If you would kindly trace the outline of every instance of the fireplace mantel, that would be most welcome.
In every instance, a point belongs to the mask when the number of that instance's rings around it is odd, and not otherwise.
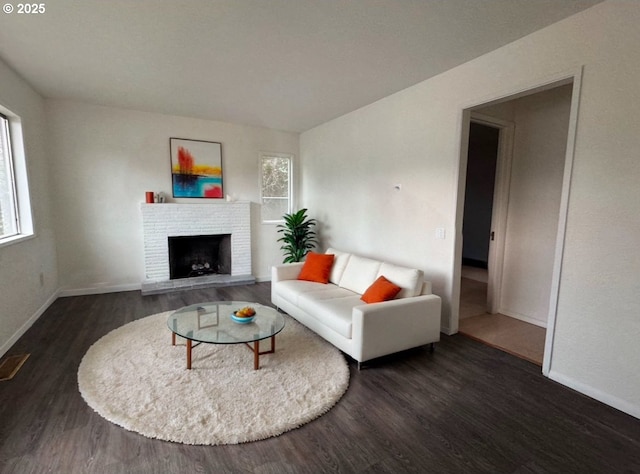
[[[170,281],[168,241],[168,237],[204,235],[231,234],[232,261],[231,268],[231,277],[251,277],[251,234],[250,201],[221,202],[201,204],[164,203],[154,204],[141,204],[143,231],[145,279],[142,286]]]

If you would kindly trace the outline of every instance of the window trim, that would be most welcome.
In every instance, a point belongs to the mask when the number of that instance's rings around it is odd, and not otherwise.
[[[0,248],[19,242],[31,239],[35,236],[31,203],[26,156],[23,135],[22,121],[20,117],[4,107],[0,105],[0,114],[7,120],[8,130],[8,144],[11,164],[10,165],[12,176],[14,204],[15,208],[18,233],[10,236],[0,237]]]
[[[268,197],[270,199],[288,199],[287,213],[292,213],[294,198],[293,192],[294,188],[293,180],[294,182],[294,161],[295,155],[291,153],[273,152],[268,152],[264,151],[259,153],[259,179],[260,201],[260,205],[263,206],[263,200],[265,197],[263,194],[263,173],[262,167],[265,158],[270,158],[274,157],[287,159],[289,164],[289,169],[288,198]],[[262,210],[260,218],[262,224],[280,224],[285,221],[282,219],[276,219],[266,220],[262,218]]]
[[[10,239],[21,234],[21,229],[17,202],[16,184],[14,166],[14,162],[12,150],[12,144],[9,118],[0,112],[0,134],[6,134],[6,154],[8,181],[10,185],[9,195],[12,211],[10,215],[14,219],[15,233],[4,235],[0,235],[0,242],[6,239]]]

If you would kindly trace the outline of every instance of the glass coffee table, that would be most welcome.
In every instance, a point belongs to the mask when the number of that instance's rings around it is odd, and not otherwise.
[[[192,349],[202,343],[217,344],[246,344],[254,353],[254,370],[260,369],[259,359],[260,355],[275,353],[275,336],[284,328],[285,322],[284,317],[275,309],[255,303],[243,301],[219,301],[190,305],[177,310],[168,318],[167,323],[172,333],[172,345],[176,345],[176,335],[186,339],[187,370],[192,368]],[[231,317],[234,312],[249,305],[257,311],[252,323],[236,323]],[[271,338],[271,346],[269,350],[260,351],[260,340]]]

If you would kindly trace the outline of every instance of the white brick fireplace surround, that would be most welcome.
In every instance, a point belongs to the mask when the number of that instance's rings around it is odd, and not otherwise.
[[[178,204],[174,203],[152,204],[141,204],[142,213],[145,272],[146,280],[142,282],[142,294],[149,294],[181,289],[211,286],[218,284],[239,284],[256,281],[251,275],[251,233],[250,202],[246,201],[229,202],[221,201],[202,204]],[[184,236],[218,235],[231,234],[231,252],[232,256],[231,275],[215,275],[175,280],[170,280],[168,237]]]

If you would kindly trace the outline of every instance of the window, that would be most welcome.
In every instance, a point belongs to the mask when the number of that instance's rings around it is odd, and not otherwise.
[[[26,167],[20,118],[12,114],[0,106],[0,245],[16,241],[23,237],[32,235],[33,231],[29,196],[28,192]]]
[[[261,175],[261,213],[263,222],[281,222],[284,214],[291,212],[292,178],[292,167],[293,155],[276,153],[261,153],[260,157]]]
[[[13,236],[19,233],[17,214],[13,167],[13,163],[11,155],[11,151],[9,129],[9,121],[4,115],[0,115],[0,239]]]

